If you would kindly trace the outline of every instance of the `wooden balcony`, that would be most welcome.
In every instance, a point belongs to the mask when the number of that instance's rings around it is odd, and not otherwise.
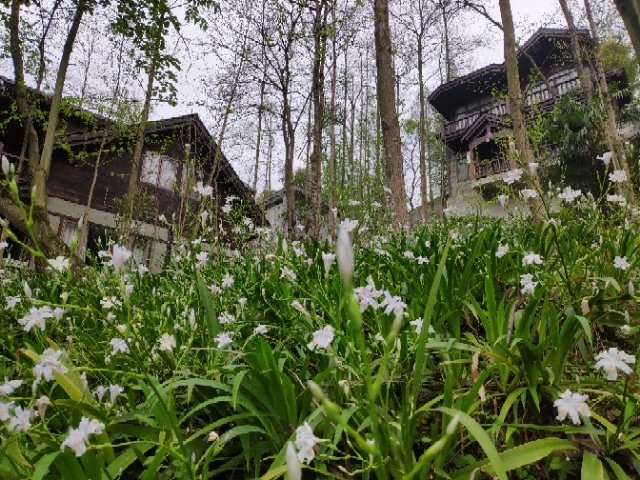
[[[464,131],[471,126],[482,115],[489,114],[501,117],[510,115],[511,111],[508,100],[502,99],[484,105],[476,109],[462,115],[451,121],[445,123],[443,127],[443,137],[446,141],[464,134]],[[554,106],[553,96],[544,83],[535,86],[528,91],[525,101],[526,109],[526,113],[530,113],[532,104],[541,106],[544,111],[550,110]],[[561,96],[576,90],[581,86],[579,80],[575,73],[571,72],[549,81],[557,96]]]
[[[469,170],[469,180],[477,180],[499,174],[508,172],[512,167],[506,158],[497,157],[490,160],[482,160],[478,162],[471,162]]]

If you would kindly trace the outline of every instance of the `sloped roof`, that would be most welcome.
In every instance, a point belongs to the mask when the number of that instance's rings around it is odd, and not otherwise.
[[[478,94],[488,92],[493,88],[506,89],[506,63],[491,64],[452,80],[439,86],[429,95],[428,100],[445,118],[450,119],[456,106],[465,103]],[[559,46],[568,49],[570,41],[569,29],[560,28],[539,28],[518,50],[518,60],[521,77],[525,76],[533,69],[532,60],[541,68],[549,63],[557,60],[553,54]],[[579,40],[584,44],[588,44],[592,41],[588,29],[578,29]]]

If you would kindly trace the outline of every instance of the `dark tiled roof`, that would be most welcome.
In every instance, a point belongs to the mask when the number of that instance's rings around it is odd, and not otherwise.
[[[454,79],[437,87],[428,97],[429,102],[437,108],[442,114],[446,96],[451,92],[455,92],[459,89],[471,84],[476,85],[478,89],[482,89],[498,85],[501,81],[506,82],[506,66],[504,62],[499,64],[491,64]],[[540,28],[519,48],[518,53],[519,61],[523,58],[528,61],[528,56],[532,56],[536,51],[545,41],[556,40],[561,40],[567,43],[570,39],[569,30],[562,28]],[[578,29],[578,34],[581,41],[588,42],[591,40],[590,33],[587,29]]]

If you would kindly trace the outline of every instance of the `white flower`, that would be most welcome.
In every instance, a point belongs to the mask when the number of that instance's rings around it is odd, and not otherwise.
[[[120,353],[129,354],[129,348],[125,340],[120,338],[114,337],[109,342],[109,344],[112,348],[110,355],[115,355]]]
[[[609,151],[605,152],[600,156],[596,156],[596,159],[600,160],[608,167],[611,160],[613,156],[613,152]]]
[[[522,176],[524,170],[520,169],[513,169],[508,172],[504,175],[502,179],[506,184],[511,185],[516,182],[519,181]]]
[[[233,276],[230,273],[226,273],[223,278],[221,284],[223,289],[224,288],[229,288],[233,286],[235,281]]]
[[[585,402],[588,397],[587,395],[581,395],[577,393],[574,393],[567,389],[560,397],[559,399],[555,400],[554,405],[558,410],[558,416],[556,417],[559,421],[563,421],[568,415],[572,422],[577,425],[581,423],[580,420],[579,415],[587,417],[591,416],[589,408]]]
[[[108,389],[109,391],[111,404],[113,404],[114,403],[118,396],[124,392],[124,388],[119,385],[115,384],[111,384]]]
[[[606,198],[608,202],[614,203],[618,203],[619,205],[623,207],[627,205],[627,201],[626,200],[622,195],[616,194],[607,194]]]
[[[268,330],[268,329],[267,325],[261,324],[260,324],[254,328],[253,332],[255,335],[259,335],[266,334]]]
[[[159,351],[164,351],[171,352],[176,346],[176,341],[174,336],[165,332],[158,340],[159,346]]]
[[[1,161],[1,165],[2,173],[7,177],[9,177],[12,172],[13,167],[6,156],[2,154]]]
[[[70,260],[63,256],[58,256],[54,259],[49,259],[48,264],[52,269],[61,273],[67,270],[70,266]]]
[[[51,405],[51,401],[48,396],[44,395],[42,395],[36,402],[38,413],[39,418],[43,419],[45,415],[47,407]]]
[[[196,185],[196,186],[193,187],[193,191],[204,197],[211,197],[213,194],[213,187],[212,187],[208,185],[204,185],[202,181],[198,181]]]
[[[218,433],[215,431],[211,431],[208,436],[208,440],[209,442],[213,442],[217,440],[219,437]]]
[[[8,420],[11,416],[11,410],[13,410],[14,406],[14,402],[0,402],[0,421],[4,421]]]
[[[307,314],[307,311],[299,300],[293,300],[291,304],[291,307],[303,314]]]
[[[536,265],[540,265],[544,262],[543,261],[542,257],[538,254],[531,252],[527,252],[524,256],[522,261],[522,265],[524,266],[536,264]]]
[[[376,309],[379,307],[377,300],[383,293],[383,292],[377,290],[374,282],[370,275],[367,279],[367,285],[364,287],[358,287],[354,289],[354,297],[358,302],[360,306],[360,311],[363,312],[369,307]]]
[[[63,373],[67,372],[67,368],[61,362],[60,357],[64,354],[64,350],[56,350],[48,348],[41,354],[39,363],[36,364],[33,369],[33,374],[36,379],[36,383],[40,381],[43,376],[48,382],[54,379],[54,373]]]
[[[234,323],[236,320],[235,316],[225,311],[226,312],[223,312],[219,315],[218,320],[220,324],[227,324]]]
[[[416,256],[416,260],[419,265],[423,265],[424,264],[429,263],[429,259],[426,257],[422,256],[418,256],[417,258]]]
[[[292,442],[287,442],[286,461],[286,466],[289,480],[302,480],[302,473],[300,461],[298,458],[295,448]]]
[[[102,308],[107,310],[111,309],[115,307],[120,307],[123,305],[117,297],[111,296],[113,297],[105,297],[99,301],[102,307]]]
[[[101,385],[99,385],[95,390],[94,392],[99,402],[102,402],[103,397],[107,390],[107,389],[105,386]]]
[[[567,186],[558,196],[558,198],[568,203],[571,203],[582,195],[582,194],[581,190],[574,190],[570,187],[572,186]]]
[[[198,253],[195,257],[197,261],[197,266],[200,267],[204,266],[207,263],[208,259],[208,253],[204,251]]]
[[[395,317],[402,317],[404,314],[404,310],[406,307],[406,305],[399,296],[392,296],[389,291],[383,291],[385,297],[381,303],[381,306],[384,307],[384,312],[387,314],[394,313]]]
[[[374,201],[371,204],[372,207],[378,209],[382,207],[382,204],[380,202]]]
[[[626,364],[635,365],[636,357],[616,348],[608,348],[610,349],[600,352],[596,357],[597,361],[595,365],[596,370],[603,369],[607,374],[607,380],[617,380],[618,374],[617,369],[627,374],[631,373],[633,371],[631,367]]]
[[[533,281],[533,274],[524,274],[520,276],[521,294],[533,294],[537,283]]]
[[[89,435],[100,434],[104,429],[105,425],[102,423],[94,419],[90,419],[86,417],[82,417],[79,424],[78,428],[74,429],[69,428],[69,432],[66,438],[61,445],[61,451],[66,447],[68,447],[74,451],[77,457],[81,456],[86,452],[89,441]]]
[[[232,204],[226,204],[222,206],[221,209],[223,213],[227,214],[231,213],[233,207]]]
[[[414,259],[415,257],[414,253],[411,251],[408,250],[403,253],[404,257],[410,259]]]
[[[23,281],[23,289],[24,293],[27,298],[31,299],[33,295],[32,291],[29,285],[26,281]]]
[[[32,328],[37,327],[44,331],[46,324],[46,320],[53,317],[54,313],[49,306],[44,306],[39,308],[35,307],[31,307],[28,313],[24,316],[18,320],[18,323],[24,327],[24,331],[29,332]]]
[[[343,379],[338,381],[338,386],[340,386],[342,388],[345,395],[345,396],[349,396],[350,388],[349,382],[347,379]]]
[[[334,328],[330,325],[326,325],[321,329],[314,332],[313,335],[312,341],[307,345],[310,350],[313,350],[317,348],[322,349],[327,349],[333,341],[335,332]]]
[[[498,200],[502,207],[503,208],[505,208],[507,204],[509,199],[509,195],[504,194],[500,194],[499,196],[498,194]]]
[[[322,253],[322,258],[324,266],[325,273],[329,274],[328,273],[336,257],[337,256],[333,253],[328,252],[330,253]]]
[[[222,332],[219,334],[214,338],[217,348],[224,348],[228,345],[232,343],[233,339],[233,334],[230,332]]]
[[[120,245],[114,244],[112,248],[111,258],[107,265],[113,266],[114,270],[117,272],[121,270],[129,259],[132,257],[132,252],[126,248]]]
[[[499,244],[497,249],[496,250],[495,256],[498,258],[501,258],[505,256],[509,249],[509,246],[505,244]]]
[[[35,412],[29,409],[24,409],[20,406],[16,406],[14,410],[13,416],[8,419],[7,430],[18,433],[27,431],[31,426],[31,418],[35,416]]]
[[[13,394],[13,392],[23,384],[23,380],[20,379],[16,380],[8,380],[5,376],[5,380],[4,384],[0,385],[0,395],[7,396]]]
[[[347,218],[340,223],[339,228],[340,229],[344,229],[347,233],[351,233],[358,225],[358,220],[354,220]]]
[[[520,193],[523,198],[526,199],[532,198],[536,198],[538,195],[536,191],[532,189],[522,189]]]
[[[416,333],[418,335],[420,335],[422,328],[423,324],[423,320],[421,317],[410,322],[409,323],[413,326],[415,327]]]
[[[624,257],[616,256],[613,263],[614,267],[621,270],[625,271],[626,270],[630,267],[630,264],[627,260],[626,256]]]
[[[17,304],[21,303],[21,297],[19,296],[9,296],[5,298],[6,304],[7,311],[8,310],[13,310]]]
[[[214,284],[213,284],[209,286],[209,288],[212,294],[216,295],[221,293],[222,291],[222,290],[218,285]]]
[[[148,267],[143,264],[139,264],[138,267],[138,274],[141,276],[145,275],[144,274],[149,272],[149,271]]]
[[[354,268],[354,253],[349,232],[351,231],[345,219],[339,228],[336,245],[336,253],[340,274],[344,282],[351,282]]]
[[[627,174],[625,170],[614,170],[613,172],[609,174],[609,180],[613,183],[622,183],[627,181],[628,179]]]
[[[283,279],[288,279],[292,281],[295,281],[297,277],[294,271],[288,267],[284,265],[281,269],[280,274],[280,278]]]
[[[315,458],[315,446],[322,440],[314,436],[311,426],[306,421],[304,424],[296,429],[296,433],[295,446],[298,450],[297,457],[300,462],[310,463]]]

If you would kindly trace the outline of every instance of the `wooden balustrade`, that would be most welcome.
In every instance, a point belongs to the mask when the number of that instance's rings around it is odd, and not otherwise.
[[[508,172],[511,168],[509,161],[505,158],[498,157],[490,160],[485,160],[475,163],[474,174],[473,180],[484,178],[493,175]]]
[[[443,131],[444,137],[447,138],[471,126],[479,116],[486,114],[492,114],[500,117],[510,115],[510,108],[508,100],[499,100],[485,105],[481,107],[444,124]],[[543,103],[549,110],[553,105],[553,97],[545,85],[541,84],[531,90],[525,99],[527,107],[537,103]],[[551,85],[555,88],[557,95],[560,96],[574,91],[580,87],[579,79],[576,77],[563,77],[562,81],[557,82],[551,81]]]

